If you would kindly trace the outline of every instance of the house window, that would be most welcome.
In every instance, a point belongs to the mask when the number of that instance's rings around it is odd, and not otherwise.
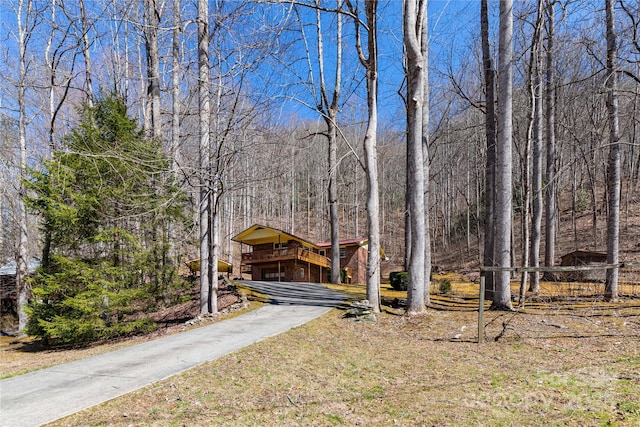
[[[273,246],[274,250],[282,249],[286,249],[287,247],[287,243],[274,243]]]
[[[299,274],[299,278],[302,279],[304,279],[305,275],[305,271],[304,268],[300,268]]]
[[[346,248],[340,248],[340,258],[346,258]]]
[[[324,256],[326,256],[326,251],[323,249],[322,249],[318,251],[319,255]]]
[[[285,276],[285,267],[281,265],[280,274],[278,274],[278,270],[277,268],[273,269],[265,269],[263,273],[263,280],[280,280],[284,278]]]

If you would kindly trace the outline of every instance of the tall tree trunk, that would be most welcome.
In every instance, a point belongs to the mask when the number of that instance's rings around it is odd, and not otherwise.
[[[171,172],[174,179],[176,178],[178,165],[180,134],[180,44],[181,28],[182,24],[181,19],[180,4],[180,0],[174,0],[173,5],[173,22],[172,45],[172,84],[171,89],[172,97],[172,126],[170,150]]]
[[[432,263],[431,250],[430,222],[429,221],[429,209],[430,201],[429,196],[430,184],[429,130],[430,111],[429,100],[429,71],[428,38],[429,34],[428,29],[428,14],[425,10],[421,38],[421,50],[423,58],[423,93],[421,142],[422,142],[424,193],[424,266],[424,306],[430,306],[430,292]],[[426,2],[424,7],[426,8]]]
[[[173,22],[172,45],[172,83],[171,88],[172,106],[171,135],[169,152],[170,170],[170,180],[173,185],[178,185],[178,170],[180,163],[180,96],[180,51],[181,21],[180,0],[173,0]],[[179,261],[176,248],[176,223],[171,221],[168,225],[169,255],[172,264],[178,265]]]
[[[546,211],[545,212],[545,257],[544,264],[548,267],[553,267],[555,263],[555,246],[557,222],[556,190],[557,184],[555,134],[555,113],[556,115],[555,102],[556,91],[555,87],[554,58],[555,16],[555,0],[548,0],[546,11],[547,11],[547,23],[546,70],[546,85],[545,89],[546,105],[546,155],[547,153],[545,180],[546,181],[545,198]],[[555,280],[554,274],[546,273],[544,277],[548,280]]]
[[[160,92],[159,67],[158,32],[160,19],[158,7],[156,0],[145,0],[145,12],[146,16],[145,35],[147,66],[147,115],[151,127],[146,129],[150,136],[154,138],[159,138],[161,133]]]
[[[87,20],[84,0],[79,0],[79,4],[81,16],[82,45],[82,49],[85,66],[85,88],[87,96],[87,104],[91,109],[93,106],[94,98],[92,78],[92,65],[90,51],[90,45],[88,32],[90,27]]]
[[[19,191],[17,203],[19,230],[18,250],[16,260],[16,282],[18,290],[18,299],[17,304],[18,312],[19,330],[23,331],[27,325],[28,317],[25,309],[29,300],[30,292],[29,284],[26,279],[28,272],[28,257],[27,248],[28,236],[27,231],[28,219],[24,201],[26,191],[24,183],[27,173],[26,123],[26,86],[27,82],[26,53],[26,44],[28,36],[28,28],[32,10],[32,4],[30,0],[19,0],[17,11],[20,72],[18,88],[18,104],[19,112],[18,123],[20,158],[20,174]]]
[[[210,282],[208,300],[207,305],[209,313],[218,313],[218,303],[217,299],[219,270],[218,269],[218,264],[220,249],[220,223],[221,195],[219,179],[217,172],[213,178],[212,193],[212,205],[210,209],[211,215],[211,235],[210,261],[209,265],[210,271]],[[218,170],[217,166],[215,169]]]
[[[489,267],[495,265],[495,191],[496,145],[496,123],[495,100],[495,72],[491,55],[489,37],[488,0],[481,0],[481,27],[482,49],[486,106],[485,124],[486,138],[486,148],[485,187],[484,203],[485,207],[483,265]],[[485,298],[491,300],[494,292],[494,272],[487,272],[485,276]]]
[[[379,184],[377,158],[377,106],[378,84],[377,30],[377,10],[378,0],[366,0],[365,5],[367,28],[367,55],[365,56],[361,46],[360,25],[355,12],[356,39],[356,46],[360,60],[366,71],[368,116],[367,127],[364,140],[365,166],[367,189],[367,198],[368,248],[367,274],[366,281],[366,291],[367,299],[373,307],[374,312],[380,312],[380,219]],[[350,9],[354,12],[349,2]]]
[[[534,61],[535,71],[534,69],[533,100],[533,125],[532,186],[532,220],[531,231],[530,264],[533,267],[539,267],[540,261],[541,228],[543,212],[542,165],[543,129],[542,88],[542,78],[541,74],[542,70],[540,58],[540,43],[536,49],[536,58]],[[538,272],[532,272],[529,290],[536,293],[539,292],[540,280],[540,276]]]
[[[334,87],[330,98],[325,80],[324,52],[321,13],[321,0],[315,0],[317,39],[318,68],[320,76],[320,94],[316,102],[318,112],[322,115],[327,126],[328,152],[328,205],[330,225],[331,253],[331,275],[329,279],[331,283],[341,283],[340,270],[339,221],[337,198],[337,172],[338,168],[337,153],[337,142],[338,138],[337,131],[337,118],[341,89],[342,61],[342,13],[337,13],[336,49]],[[337,0],[337,10],[342,9],[342,0]]]
[[[534,232],[534,222],[529,229],[529,222],[531,218],[531,204],[532,200],[531,177],[531,167],[536,167],[536,165],[531,165],[532,161],[532,146],[535,145],[534,136],[535,128],[537,123],[536,118],[536,110],[540,100],[536,96],[539,84],[538,75],[538,68],[539,37],[542,20],[542,2],[539,2],[530,50],[530,56],[527,68],[527,86],[529,97],[529,116],[528,118],[525,151],[523,158],[522,189],[522,197],[521,201],[522,205],[522,250],[523,254],[522,263],[523,266],[529,266],[532,258],[532,245],[531,237]],[[530,274],[526,272],[522,272],[519,296],[519,303],[522,308],[524,305],[528,280]]]
[[[56,76],[56,65],[51,56],[51,49],[56,29],[56,8],[57,10],[56,0],[51,0],[51,23],[52,23],[50,35],[46,45],[44,54],[46,63],[49,69],[49,82],[48,117],[49,121],[48,138],[49,149],[52,154],[54,150],[54,134],[55,124],[53,119],[55,112],[55,98]]]
[[[542,125],[543,119],[542,96],[541,36],[544,11],[542,1],[538,6],[536,25],[532,45],[531,68],[530,78],[532,83],[531,89],[532,105],[532,129],[531,133],[532,143],[532,208],[531,229],[529,253],[529,265],[533,267],[539,267],[542,217],[543,213],[542,196],[542,150],[543,138]],[[535,293],[539,292],[539,272],[533,272],[529,275],[531,280],[529,290]]]
[[[404,271],[408,271],[411,257],[411,215],[410,202],[411,198],[409,194],[410,190],[410,174],[409,174],[411,158],[408,154],[408,149],[409,145],[408,140],[408,122],[407,124],[406,134],[407,136],[407,152],[405,166],[405,186],[404,221],[404,242],[405,246],[404,261]]]
[[[147,89],[146,100],[149,111],[150,122],[151,128],[146,128],[147,135],[156,140],[159,144],[161,135],[162,127],[160,108],[160,89],[158,33],[160,22],[160,18],[157,0],[144,0],[145,7],[146,23],[144,32],[147,64]],[[165,221],[162,214],[158,213],[154,213],[153,247],[152,254],[155,263],[156,279],[160,285],[161,273],[164,269],[165,252],[163,246]]]
[[[501,0],[500,4],[498,88],[498,128],[496,154],[496,234],[495,249],[497,266],[503,268],[509,268],[511,264],[512,199],[512,89],[513,67],[512,60],[513,0]],[[492,305],[493,309],[512,310],[510,283],[510,272],[506,270],[495,273],[495,289]]]
[[[209,311],[209,295],[211,286],[210,267],[209,263],[210,257],[211,234],[210,225],[211,194],[210,177],[210,122],[211,114],[209,65],[208,0],[198,0],[198,13],[197,17],[198,31],[198,63],[199,73],[198,77],[199,111],[199,154],[200,198],[199,202],[200,254],[200,311],[203,315]]]
[[[521,265],[528,266],[530,261],[530,248],[531,236],[529,227],[529,223],[531,215],[531,206],[530,201],[531,197],[530,178],[531,151],[532,141],[533,121],[532,117],[533,113],[533,99],[530,105],[531,109],[530,114],[525,145],[525,151],[522,159],[523,167],[521,182],[522,193],[521,196],[521,221],[522,261]],[[521,278],[520,289],[518,301],[523,307],[525,298],[529,275],[528,273],[522,271]],[[512,248],[515,252],[515,241],[512,230]],[[515,265],[515,254],[512,254],[512,261]],[[533,98],[533,94],[531,90],[530,96]]]
[[[607,106],[609,125],[609,155],[607,169],[607,194],[608,202],[607,225],[607,264],[618,264],[621,184],[621,175],[618,112],[617,81],[617,37],[615,29],[614,0],[605,0],[606,8],[607,74],[606,84],[607,92]],[[605,291],[605,298],[610,301],[618,301],[618,268],[607,269]]]
[[[412,315],[421,313],[425,311],[424,299],[425,271],[425,237],[424,170],[422,138],[422,110],[424,103],[424,59],[421,45],[423,40],[422,32],[426,30],[424,26],[426,10],[426,2],[421,0],[408,0],[404,2],[403,25],[403,38],[407,59],[407,144],[408,170],[409,177],[407,194],[409,199],[409,208],[411,235],[411,243],[408,270],[407,313]]]
[[[328,166],[329,170],[328,195],[328,202],[330,225],[331,255],[331,273],[330,282],[336,284],[341,283],[340,255],[339,238],[339,223],[337,185],[337,126],[336,122],[337,118],[337,110],[329,109],[327,118],[325,121],[328,128]]]

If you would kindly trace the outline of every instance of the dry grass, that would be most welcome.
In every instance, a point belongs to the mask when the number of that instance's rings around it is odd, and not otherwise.
[[[443,302],[425,315],[412,318],[387,314],[379,315],[377,322],[357,322],[343,318],[344,311],[336,310],[308,324],[120,398],[79,413],[54,424],[79,426],[90,425],[223,425],[227,426],[434,425],[558,425],[581,426],[603,425],[640,426],[640,317],[638,299],[627,299],[617,306],[598,307],[587,300],[584,307],[563,308],[551,299],[523,312],[487,312],[485,316],[487,344],[476,345],[477,313],[469,296],[454,281],[453,294],[434,296],[434,300]],[[362,298],[362,287],[346,287],[354,298]],[[442,309],[456,301],[460,303],[454,308]]]
[[[537,317],[490,312],[488,334],[495,337],[501,334],[503,320],[511,326],[498,342],[479,345],[472,342],[475,316],[470,312],[430,311],[427,315],[415,318],[381,315],[376,323],[359,323],[344,319],[340,310],[334,310],[321,319],[144,389],[62,420],[54,425],[226,425],[230,426],[397,425],[640,425],[640,348],[638,323],[611,332],[605,324],[593,327],[589,335],[558,334],[555,327],[541,322]],[[538,338],[520,338],[517,330],[534,324],[540,329]],[[568,324],[570,319],[561,317],[554,322]],[[462,332],[461,340],[452,338]]]

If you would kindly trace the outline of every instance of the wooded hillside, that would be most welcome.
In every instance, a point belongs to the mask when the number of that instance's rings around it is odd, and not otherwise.
[[[427,217],[415,223],[427,229],[425,271],[431,262],[448,269],[475,269],[486,262],[487,240],[505,220],[494,216],[492,200],[508,202],[506,213],[514,221],[505,234],[512,264],[557,265],[560,255],[579,248],[615,254],[618,261],[637,259],[640,248],[640,4],[637,0],[575,1],[462,2],[411,2],[404,10],[398,1],[208,2],[113,0],[106,2],[23,0],[1,2],[3,55],[0,64],[0,260],[39,258],[47,246],[47,231],[37,210],[26,211],[23,202],[34,192],[23,184],[53,166],[63,153],[86,155],[68,142],[82,122],[82,108],[93,108],[98,100],[112,96],[123,101],[128,117],[138,123],[140,135],[160,150],[167,160],[164,172],[153,178],[183,199],[189,221],[171,221],[165,210],[176,199],[151,204],[144,213],[116,209],[97,221],[138,223],[130,232],[150,252],[161,241],[163,254],[152,252],[156,266],[179,266],[186,259],[201,257],[210,261],[204,271],[216,278],[218,258],[231,261],[239,255],[230,238],[255,223],[263,223],[317,241],[370,236],[372,172],[377,172],[379,237],[389,260],[382,265],[383,272],[405,268],[410,232],[406,220],[417,219],[419,200],[407,196],[423,181]],[[502,177],[503,188],[491,177],[505,168],[492,165],[495,146],[514,172]],[[203,311],[216,309],[205,285],[201,305]],[[167,220],[151,233],[146,216]],[[91,177],[99,185],[111,185],[105,172]],[[426,155],[422,166],[409,162],[418,152]]]

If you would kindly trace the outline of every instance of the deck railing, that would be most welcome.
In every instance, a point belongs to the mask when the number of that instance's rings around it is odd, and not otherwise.
[[[272,261],[296,259],[305,262],[307,262],[325,267],[330,267],[330,260],[323,256],[302,248],[296,247],[298,248],[288,248],[268,250],[257,251],[242,253],[242,262],[246,264],[257,263],[269,261]]]

